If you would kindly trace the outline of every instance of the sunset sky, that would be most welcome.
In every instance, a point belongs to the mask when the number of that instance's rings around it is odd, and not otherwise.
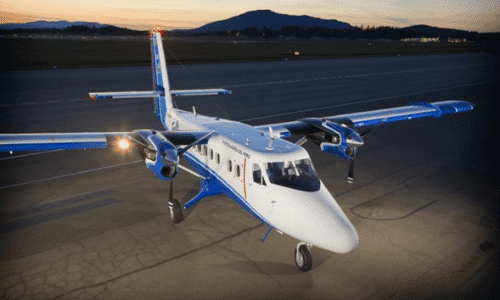
[[[40,20],[55,21],[60,20],[97,22],[135,29],[148,29],[148,25],[156,25],[166,29],[195,28],[211,22],[229,18],[251,10],[268,9],[278,13],[293,15],[306,15],[326,19],[335,19],[357,26],[388,26],[403,27],[420,24],[441,27],[483,32],[500,32],[500,0],[435,0],[391,1],[354,0],[344,1],[321,0],[313,1],[291,0],[245,0],[153,0],[149,1],[103,0],[74,1],[70,0],[0,0],[0,23],[21,23]]]

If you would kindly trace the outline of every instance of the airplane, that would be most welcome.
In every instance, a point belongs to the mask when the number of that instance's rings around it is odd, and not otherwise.
[[[228,89],[170,90],[161,32],[150,33],[153,77],[153,91],[89,93],[91,99],[98,100],[125,98],[142,98],[149,97],[154,99],[154,112],[164,126],[164,130],[140,129],[129,132],[99,132],[20,134],[0,134],[0,151],[18,151],[67,149],[94,149],[103,148],[128,149],[143,159],[147,167],[158,179],[169,182],[170,190],[168,196],[169,214],[173,224],[184,221],[183,213],[204,198],[217,195],[226,195],[268,228],[261,241],[265,241],[272,229],[295,238],[299,241],[294,250],[294,259],[299,270],[305,272],[312,268],[311,247],[315,246],[336,253],[348,253],[355,249],[359,243],[357,231],[318,176],[308,152],[301,146],[309,140],[323,151],[349,161],[348,183],[353,181],[354,158],[359,148],[365,144],[362,137],[375,127],[383,124],[427,117],[434,117],[473,110],[473,104],[456,100],[427,103],[414,103],[407,106],[317,118],[305,118],[289,122],[255,126],[216,117],[197,114],[194,106],[192,112],[176,109],[171,96],[217,95],[232,94]],[[200,177],[200,190],[198,194],[182,205],[173,197],[173,181],[180,168]],[[184,158],[197,172],[179,164],[179,158]],[[295,144],[286,139],[292,136],[301,137]],[[357,128],[366,128],[365,132],[359,133]]]

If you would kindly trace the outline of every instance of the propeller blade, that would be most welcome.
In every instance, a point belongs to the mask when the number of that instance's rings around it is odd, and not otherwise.
[[[192,147],[200,143],[205,139],[211,136],[214,132],[215,131],[212,131],[210,132],[204,136],[193,142],[187,146],[183,148],[178,150],[178,156],[181,156],[184,152],[188,150]]]
[[[349,182],[347,183],[352,183],[353,181],[354,164],[354,158],[351,158],[350,163],[348,177],[347,181]]]

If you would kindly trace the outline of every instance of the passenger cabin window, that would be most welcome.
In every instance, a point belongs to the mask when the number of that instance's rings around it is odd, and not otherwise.
[[[214,156],[214,154],[213,149],[210,149],[209,152],[210,160],[213,160]]]
[[[241,172],[240,171],[240,165],[236,165],[236,173],[237,177],[240,177]]]
[[[202,147],[202,153],[205,157],[207,154],[207,147],[208,146],[204,145]]]
[[[216,163],[219,164],[220,164],[220,157],[219,153],[216,153]]]
[[[201,146],[200,145],[196,145],[195,148],[198,152],[201,152]]]
[[[258,164],[253,164],[253,178],[254,182],[265,186],[266,184],[264,179],[262,175],[262,172]]]
[[[302,160],[278,162],[273,162],[264,164],[268,176],[271,183],[282,186],[303,191],[309,191],[311,192],[320,190],[320,181],[318,176],[310,159],[302,159]]]
[[[227,161],[227,168],[229,172],[232,172],[232,162],[229,158]]]

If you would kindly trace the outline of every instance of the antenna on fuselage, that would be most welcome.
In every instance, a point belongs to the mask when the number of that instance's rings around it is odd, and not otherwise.
[[[266,149],[269,150],[273,150],[272,143],[273,145],[274,138],[274,134],[271,126],[269,126],[269,138],[270,136],[269,144]]]

